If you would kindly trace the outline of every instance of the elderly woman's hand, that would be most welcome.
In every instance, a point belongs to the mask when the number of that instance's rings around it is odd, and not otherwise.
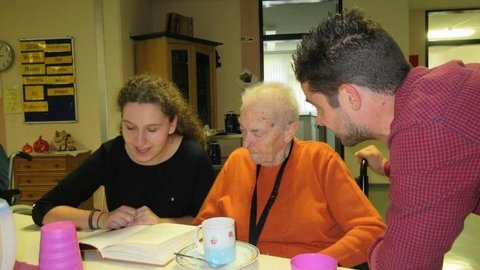
[[[380,175],[385,176],[384,166],[387,161],[388,161],[378,149],[375,145],[370,145],[358,151],[354,154],[356,157],[359,164],[364,157],[368,162],[368,166],[376,173]]]

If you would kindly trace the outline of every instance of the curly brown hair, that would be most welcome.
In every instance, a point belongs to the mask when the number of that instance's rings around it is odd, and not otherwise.
[[[194,140],[203,145],[206,143],[206,137],[203,130],[198,116],[189,106],[176,86],[171,82],[155,76],[147,74],[133,76],[121,89],[117,98],[117,106],[123,115],[123,109],[126,104],[131,102],[144,103],[149,103],[157,105],[163,113],[167,115],[171,122],[177,115],[177,125],[174,134],[180,135]]]

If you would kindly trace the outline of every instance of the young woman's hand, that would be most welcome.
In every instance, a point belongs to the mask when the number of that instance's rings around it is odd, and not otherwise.
[[[136,212],[134,220],[128,225],[148,225],[160,223],[160,218],[150,210],[150,208],[146,206],[143,206],[137,209],[136,208]]]
[[[135,220],[137,209],[127,206],[122,206],[110,212],[106,212],[99,216],[97,226],[100,229],[118,229],[123,227],[130,226]]]

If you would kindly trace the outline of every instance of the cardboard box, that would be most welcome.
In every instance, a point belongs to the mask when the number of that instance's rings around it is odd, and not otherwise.
[[[167,32],[176,34],[181,35],[193,37],[193,18],[184,16],[177,13],[168,13],[166,17],[166,27],[165,31]]]

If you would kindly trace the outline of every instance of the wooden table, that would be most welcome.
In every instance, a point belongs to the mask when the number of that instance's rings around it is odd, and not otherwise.
[[[40,236],[39,227],[34,224],[30,216],[18,214],[14,214],[17,231],[17,261],[35,265],[38,265],[38,260]],[[89,252],[83,255],[83,264],[84,270],[96,270],[100,269],[104,270],[137,269],[158,270],[162,269],[175,270],[181,270],[182,268],[173,261],[168,264],[164,267],[138,264],[136,263],[121,262],[101,259],[95,252]],[[249,270],[290,270],[290,259],[264,255],[260,255],[255,263],[244,269]],[[346,270],[347,268],[338,267],[338,269],[342,269]],[[82,232],[79,232],[79,237],[81,237]]]

